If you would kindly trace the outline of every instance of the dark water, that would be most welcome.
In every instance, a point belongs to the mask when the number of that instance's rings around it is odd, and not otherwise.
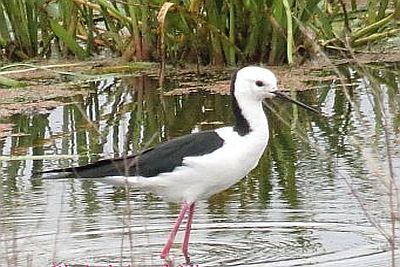
[[[345,91],[338,81],[315,84],[316,90],[296,95],[304,102],[321,107],[327,118],[323,118],[279,101],[269,102],[270,109],[266,109],[270,124],[271,137],[268,148],[259,165],[250,175],[234,186],[209,200],[198,203],[193,226],[190,251],[194,262],[204,266],[389,266],[391,258],[389,238],[395,233],[399,235],[397,220],[393,231],[391,220],[391,210],[399,214],[399,196],[392,189],[399,184],[400,170],[400,124],[399,69],[395,66],[382,65],[362,68],[342,68],[339,72],[347,86]],[[161,266],[159,254],[179,210],[179,205],[164,202],[156,196],[133,190],[128,191],[88,180],[42,180],[35,172],[56,167],[88,163],[98,159],[124,155],[128,151],[140,150],[165,140],[201,129],[209,129],[232,123],[229,97],[202,93],[171,97],[161,95],[157,89],[157,82],[146,77],[117,78],[90,84],[91,90],[87,96],[65,100],[74,103],[56,108],[48,114],[19,114],[7,121],[15,124],[11,137],[0,139],[0,266],[49,266],[55,263],[61,266]],[[172,254],[178,264],[184,261],[180,251],[182,235],[178,235]]]

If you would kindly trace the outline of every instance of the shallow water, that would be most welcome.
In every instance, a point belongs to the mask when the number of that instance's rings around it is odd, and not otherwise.
[[[399,69],[395,66],[382,65],[362,68],[346,67],[339,71],[347,85],[346,91],[336,82],[315,84],[317,89],[296,96],[304,102],[319,106],[327,117],[321,117],[278,101],[268,102],[271,138],[267,149],[258,167],[239,183],[206,201],[199,202],[195,213],[190,250],[192,261],[202,266],[389,266],[391,256],[389,243],[384,235],[391,236],[388,154],[386,148],[389,143],[395,181],[400,178],[400,128]],[[0,216],[0,266],[104,266],[161,266],[159,254],[179,210],[179,205],[164,202],[156,196],[132,189],[128,191],[88,180],[45,180],[33,173],[46,169],[88,163],[98,159],[124,155],[126,151],[140,150],[165,140],[201,129],[210,129],[232,123],[229,97],[202,93],[180,96],[162,96],[157,88],[157,82],[147,77],[127,77],[120,79],[111,79],[89,84],[91,90],[88,96],[65,100],[72,103],[55,109],[48,114],[19,114],[8,121],[15,124],[12,136],[0,140]],[[176,264],[184,262],[180,249],[181,232],[172,251]],[[34,155],[47,155],[35,160]]]

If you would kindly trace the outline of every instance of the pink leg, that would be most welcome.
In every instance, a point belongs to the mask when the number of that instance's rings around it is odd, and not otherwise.
[[[186,226],[185,234],[183,243],[182,247],[182,251],[184,255],[186,260],[186,264],[189,265],[190,263],[190,258],[188,254],[188,250],[190,235],[192,222],[193,220],[193,216],[195,208],[195,204],[194,202],[190,204],[188,218]]]
[[[163,259],[167,259],[169,252],[172,246],[174,241],[180,225],[186,213],[189,208],[190,204],[185,203],[181,205],[183,206],[182,207],[178,217],[174,225],[172,230],[169,235],[168,239],[161,253],[161,258]]]

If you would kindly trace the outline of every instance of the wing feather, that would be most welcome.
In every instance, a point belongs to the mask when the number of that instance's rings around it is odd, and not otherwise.
[[[197,133],[189,134],[163,143],[157,146],[129,156],[117,158],[100,160],[96,162],[81,166],[56,169],[41,172],[44,173],[58,173],[57,178],[64,174],[64,177],[97,178],[116,176],[137,176],[150,177],[155,176],[161,173],[170,172],[175,168],[182,165],[184,157],[193,156],[201,156],[214,151],[222,146],[225,141],[214,131],[205,131]]]

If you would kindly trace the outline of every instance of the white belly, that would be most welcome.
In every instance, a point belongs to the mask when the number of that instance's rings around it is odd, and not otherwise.
[[[250,134],[244,137],[239,136],[228,128],[223,128],[218,130],[221,137],[230,142],[225,144],[219,149],[210,154],[200,156],[184,158],[183,166],[175,168],[173,172],[161,174],[155,177],[130,177],[122,178],[134,187],[139,187],[157,194],[169,201],[182,201],[191,202],[200,199],[205,199],[228,188],[237,182],[251,171],[257,164],[264,151],[268,141],[268,135],[254,135]],[[229,138],[224,138],[230,134]]]

